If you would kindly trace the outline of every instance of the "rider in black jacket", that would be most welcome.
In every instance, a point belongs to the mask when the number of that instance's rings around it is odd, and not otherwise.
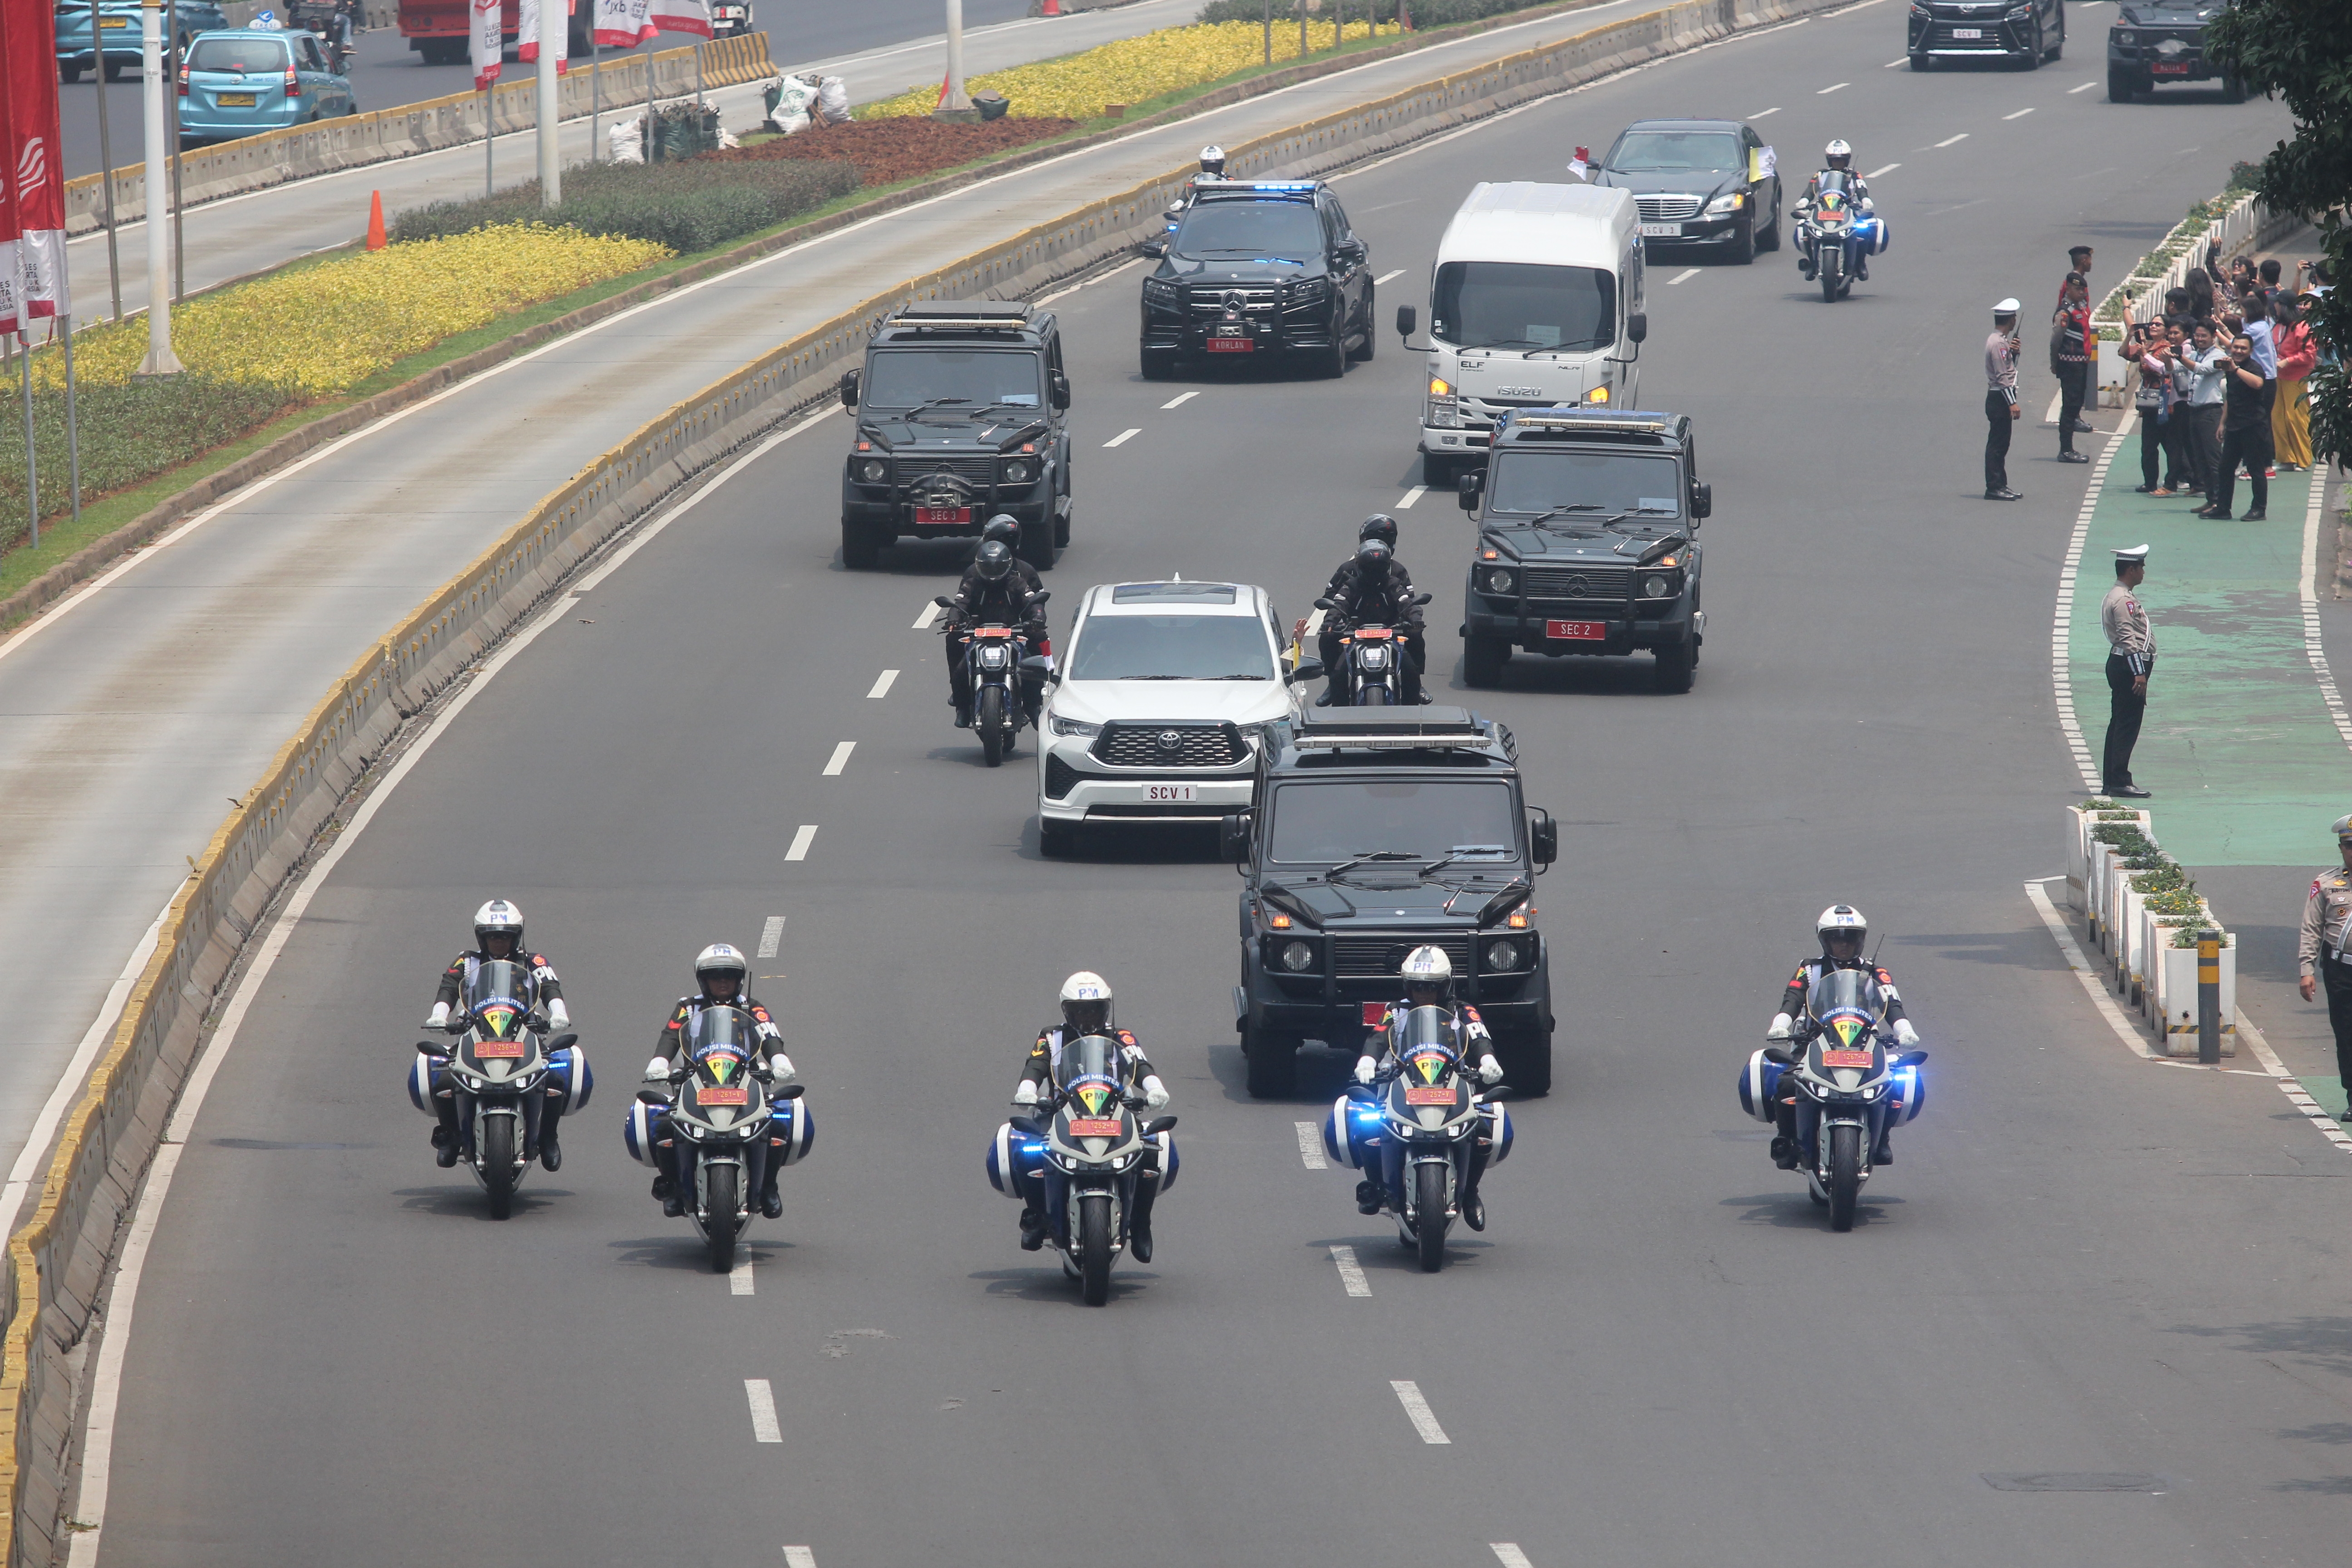
[[[688,1065],[682,1058],[688,1028],[697,1014],[711,1007],[736,1007],[751,1017],[757,1057],[751,1069],[773,1085],[787,1084],[794,1079],[797,1071],[782,1047],[782,1037],[765,1005],[747,993],[748,963],[740,951],[724,942],[708,945],[697,957],[694,968],[699,990],[676,1001],[657,1039],[656,1054],[645,1068],[646,1083],[665,1086]],[[677,1183],[674,1148],[656,1151],[659,1173],[651,1194],[663,1202],[665,1216],[676,1218],[683,1215],[685,1199]],[[772,1157],[767,1163],[760,1200],[762,1213],[771,1219],[782,1215],[782,1204],[777,1184],[781,1162]]]
[[[1404,653],[1399,665],[1402,679],[1402,699],[1407,704],[1424,702],[1420,678],[1426,660],[1425,637],[1409,574],[1396,562],[1389,545],[1376,535],[1373,525],[1389,520],[1378,517],[1367,521],[1356,556],[1335,572],[1326,595],[1335,606],[1326,612],[1318,647],[1327,672],[1327,688],[1317,706],[1342,705],[1347,701],[1346,679],[1341,665],[1341,633],[1360,624],[1387,625],[1396,629]]]
[[[1001,540],[984,541],[952,603],[950,614],[943,626],[951,699],[959,729],[971,727],[973,697],[965,656],[971,626],[993,624],[1020,628],[1033,651],[1046,652],[1046,630],[1042,608],[1034,603],[1035,593],[1013,569],[1018,563],[1009,546]],[[1024,703],[1031,724],[1036,723],[1042,704],[1044,678],[1040,672],[1021,671]]]

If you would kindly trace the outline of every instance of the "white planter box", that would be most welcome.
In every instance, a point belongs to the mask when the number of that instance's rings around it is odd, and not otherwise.
[[[2135,823],[2152,843],[2156,842],[2150,812],[2134,811],[2115,816],[2104,812],[2088,812],[2078,806],[2069,806],[2067,810],[2071,833],[2067,857],[2068,901],[2074,909],[2089,918],[2094,911],[2095,890],[2089,887],[2091,852],[2095,846],[2089,836],[2093,829],[2107,823]]]
[[[2178,927],[2158,925],[2158,920],[2179,918],[2157,915],[2142,907],[2141,921],[2147,967],[2144,971],[2146,988],[2144,1012],[2161,1035],[2168,1009],[2177,1012],[2167,992],[2168,970],[2162,958]],[[2210,910],[2200,899],[2201,918],[2191,921],[2191,925],[2216,925]],[[2187,1004],[2194,1009],[2193,992]],[[2189,976],[2193,985],[2193,968]]]
[[[2088,847],[2085,882],[2085,926],[2095,946],[2099,941],[2102,915],[2101,897],[2105,884],[2105,868],[2111,858],[2111,846],[2093,841]]]
[[[2168,946],[2161,948],[2164,1052],[2175,1058],[2198,1056],[2197,949]],[[2235,1010],[2235,944],[2226,939],[2219,956],[2221,1051],[2225,1058],[2236,1055]]]
[[[2125,939],[2126,912],[2124,906],[2124,897],[2128,891],[2128,879],[2133,873],[2125,868],[2123,857],[2111,851],[2102,859],[2100,900],[2102,944],[2112,959],[2120,956],[2117,951]]]
[[[2116,931],[2116,990],[2130,1003],[2137,1004],[2140,994],[2149,951],[2146,942],[2145,921],[2146,895],[2129,887],[2129,873],[2123,880]]]

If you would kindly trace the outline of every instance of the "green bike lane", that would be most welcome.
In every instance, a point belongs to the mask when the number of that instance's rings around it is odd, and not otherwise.
[[[2192,515],[2201,500],[2139,494],[2138,430],[2132,425],[2091,451],[2103,461],[2078,521],[2077,572],[2063,590],[2067,618],[2064,676],[2080,733],[2067,736],[2085,785],[2096,784],[2109,708],[2101,605],[2113,581],[2113,549],[2150,544],[2147,576],[2137,593],[2155,631],[2158,655],[2132,774],[2148,791],[2156,837],[2188,870],[2238,942],[2238,1005],[2312,1095],[2335,1113],[2347,1109],[2323,1002],[2304,1003],[2296,990],[2298,921],[2312,876],[2336,858],[2328,824],[2352,809],[2352,737],[2326,658],[2329,641],[2352,658],[2352,610],[2311,593],[2315,563],[2331,561],[2336,510],[2325,468],[2273,479],[2265,521],[2207,521]],[[2241,480],[2233,510],[2252,504]]]

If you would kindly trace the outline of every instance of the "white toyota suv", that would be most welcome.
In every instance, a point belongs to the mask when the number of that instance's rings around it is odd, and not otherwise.
[[[1265,591],[1251,585],[1178,580],[1098,585],[1086,591],[1045,709],[1038,742],[1040,847],[1047,855],[1069,852],[1082,824],[1111,822],[1210,822],[1249,806],[1257,746],[1267,723],[1297,714],[1300,704],[1279,619]]]

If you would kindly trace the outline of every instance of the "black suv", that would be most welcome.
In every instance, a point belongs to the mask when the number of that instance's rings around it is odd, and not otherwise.
[[[1147,380],[1168,380],[1184,357],[1281,355],[1302,359],[1327,376],[1343,376],[1349,358],[1368,362],[1374,353],[1373,289],[1367,246],[1353,234],[1337,197],[1319,182],[1214,182],[1197,184],[1172,233],[1143,242],[1142,252],[1160,261],[1141,285],[1140,368]]]
[[[1055,316],[1019,301],[935,301],[908,305],[875,329],[862,371],[847,371],[840,381],[841,402],[856,416],[856,432],[843,479],[842,557],[846,568],[871,569],[880,551],[902,535],[927,538],[978,535],[991,517],[1006,512],[1020,521],[1019,554],[1038,570],[1050,569],[1070,532],[1071,448],[1065,416],[1071,396]]]
[[[1907,53],[1910,69],[1926,72],[1940,61],[1961,59],[2002,59],[2025,71],[2061,58],[2066,36],[2064,0],[1912,0],[1909,9]]]
[[[2204,26],[2226,8],[2223,0],[2126,0],[2109,31],[2107,40],[2107,96],[2112,102],[2126,102],[2168,82],[2220,82],[2223,102],[2241,103],[2246,97],[2243,83],[2208,60],[2204,46]]]
[[[1592,184],[1633,191],[1643,239],[1650,248],[1684,247],[1724,250],[1735,265],[1748,265],[1759,251],[1777,251],[1781,245],[1782,188],[1777,170],[1767,170],[1766,145],[1752,126],[1736,120],[1669,119],[1636,121],[1621,132],[1592,175]]]
[[[1476,1006],[1493,1035],[1507,1080],[1520,1096],[1542,1095],[1550,1088],[1552,1012],[1547,952],[1535,921],[1531,879],[1557,857],[1557,828],[1548,813],[1526,807],[1515,745],[1507,728],[1456,707],[1331,709],[1271,725],[1257,762],[1253,811],[1223,818],[1221,847],[1246,879],[1240,901],[1241,981],[1233,996],[1251,1095],[1264,1099],[1295,1092],[1297,1051],[1307,1038],[1355,1055],[1385,1005],[1401,996],[1400,966],[1412,947],[1435,944],[1451,958],[1457,997]]]
[[[1461,476],[1457,491],[1464,510],[1484,505],[1465,595],[1464,679],[1471,687],[1496,687],[1513,647],[1550,656],[1655,651],[1657,689],[1679,693],[1692,687],[1704,630],[1696,527],[1711,510],[1711,488],[1696,479],[1696,447],[1689,416],[1637,411],[1601,412],[1560,407],[1508,412],[1496,426],[1487,469]]]

